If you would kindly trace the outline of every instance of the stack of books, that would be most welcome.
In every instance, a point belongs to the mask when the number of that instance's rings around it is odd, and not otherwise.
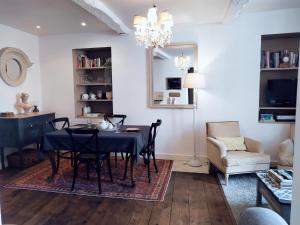
[[[297,53],[286,50],[283,50],[275,52],[271,52],[267,50],[263,50],[261,53],[261,68],[281,68],[294,67],[298,67],[299,61],[299,54]],[[286,58],[287,62],[284,61],[284,58]]]
[[[291,171],[280,169],[270,169],[267,174],[268,176],[276,187],[280,188],[284,188],[288,189],[292,188],[293,182],[293,172]]]
[[[91,59],[84,55],[81,55],[77,57],[77,67],[80,68],[94,68],[101,67],[103,64],[103,60],[105,59],[97,58]]]

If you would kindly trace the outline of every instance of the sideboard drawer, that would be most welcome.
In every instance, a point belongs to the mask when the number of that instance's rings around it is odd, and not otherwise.
[[[10,147],[14,147],[19,145],[19,135],[20,137],[18,122],[17,120],[4,120],[0,119],[0,146],[3,147],[3,146]]]
[[[44,133],[49,129],[48,127],[49,121],[55,118],[54,114],[49,114],[47,115],[43,115],[41,116],[24,119],[20,124],[20,129],[22,132],[21,138],[21,142],[25,145],[33,143],[40,143],[41,140]]]

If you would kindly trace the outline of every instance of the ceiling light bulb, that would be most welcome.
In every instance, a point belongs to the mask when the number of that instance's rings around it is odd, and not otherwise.
[[[39,29],[42,27],[38,25],[37,24],[36,28]]]
[[[83,27],[87,25],[85,22],[81,22],[81,26],[83,26]]]

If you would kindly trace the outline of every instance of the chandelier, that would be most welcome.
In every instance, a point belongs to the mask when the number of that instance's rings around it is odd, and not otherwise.
[[[146,48],[151,47],[156,47],[154,48],[163,47],[165,45],[170,43],[172,33],[171,29],[173,26],[173,16],[167,11],[162,11],[158,17],[157,8],[154,3],[153,7],[148,10],[147,17],[140,16],[136,14],[133,19],[133,26],[136,28],[135,35],[137,41],[140,46],[144,45]]]
[[[185,56],[182,52],[182,55],[178,56],[175,57],[175,66],[180,69],[183,70],[187,69],[187,68],[189,65],[190,61],[190,57],[189,56]]]

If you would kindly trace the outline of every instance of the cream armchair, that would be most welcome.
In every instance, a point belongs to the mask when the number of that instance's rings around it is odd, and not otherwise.
[[[228,184],[229,175],[236,174],[250,173],[262,170],[266,170],[269,169],[270,163],[270,156],[265,154],[261,143],[255,140],[249,138],[245,138],[246,151],[231,151],[227,150],[226,146],[220,141],[215,138],[218,137],[240,137],[240,131],[239,122],[235,121],[229,121],[227,122],[210,122],[206,124],[207,134],[207,151],[209,164],[212,164],[218,169],[225,175],[226,185]]]
[[[287,169],[292,169],[293,167],[294,146],[295,130],[295,126],[293,123],[290,128],[290,138],[282,142],[279,147],[278,158],[279,158],[278,167],[278,168]]]

